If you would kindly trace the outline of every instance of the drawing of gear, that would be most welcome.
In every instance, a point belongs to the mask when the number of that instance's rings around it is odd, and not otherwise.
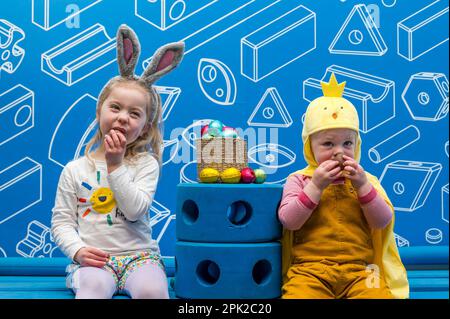
[[[16,252],[20,255],[24,257],[52,257],[54,252],[58,248],[53,241],[49,227],[48,227],[37,221],[34,220],[28,224],[27,231],[25,238],[19,241],[16,246]]]
[[[25,51],[17,44],[25,38],[25,32],[20,28],[3,19],[0,19],[0,74],[2,69],[11,74],[19,67],[24,57]]]

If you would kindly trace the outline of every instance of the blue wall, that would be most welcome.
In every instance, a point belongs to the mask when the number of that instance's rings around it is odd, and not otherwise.
[[[195,152],[191,141],[199,132],[200,120],[218,119],[235,128],[248,140],[249,156],[252,167],[262,166],[269,173],[268,182],[282,184],[289,173],[304,167],[301,139],[302,118],[309,101],[319,95],[318,80],[328,79],[330,72],[335,72],[338,81],[347,81],[346,97],[352,100],[360,113],[362,136],[362,166],[380,179],[396,208],[396,232],[399,245],[448,245],[448,1],[374,0],[362,3],[349,0],[304,1],[242,0],[167,1],[164,23],[160,13],[161,1],[77,0],[13,0],[0,3],[0,256],[61,256],[50,239],[49,229],[56,186],[63,166],[82,152],[82,146],[92,132],[96,99],[105,82],[116,73],[114,39],[118,26],[123,23],[130,25],[140,37],[142,52],[137,72],[141,73],[155,50],[164,43],[181,40],[186,42],[186,56],[178,69],[157,83],[165,104],[165,150],[163,172],[151,212],[154,226],[154,237],[159,240],[163,255],[173,257],[175,237],[175,188],[178,183],[196,181]]]

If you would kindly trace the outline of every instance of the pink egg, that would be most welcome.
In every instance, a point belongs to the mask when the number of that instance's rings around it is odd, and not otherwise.
[[[247,167],[241,170],[241,181],[244,183],[252,183],[255,181],[256,177],[255,173],[254,172],[251,168]]]
[[[201,136],[203,136],[208,130],[209,125],[204,125],[206,126],[202,126],[201,129]]]

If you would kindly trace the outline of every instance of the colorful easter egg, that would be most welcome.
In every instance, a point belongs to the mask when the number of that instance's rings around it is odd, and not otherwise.
[[[220,175],[218,171],[216,169],[210,168],[206,168],[202,169],[199,175],[199,178],[201,182],[206,183],[214,183],[218,181]]]
[[[237,138],[237,133],[235,129],[231,127],[225,126],[222,129],[222,131],[221,136],[225,138]]]
[[[266,179],[266,174],[264,170],[260,168],[254,170],[255,176],[255,183],[260,184],[264,183]]]
[[[207,132],[211,135],[214,136],[220,136],[223,128],[223,123],[218,120],[214,120],[209,123]]]
[[[202,136],[207,133],[209,125],[205,125],[201,127],[201,136]]]
[[[241,169],[241,180],[243,183],[247,183],[249,184],[254,182],[256,178],[254,171],[250,168],[248,167]]]
[[[236,168],[228,168],[221,173],[220,178],[223,183],[231,183],[229,184],[239,183],[241,178],[241,172]]]

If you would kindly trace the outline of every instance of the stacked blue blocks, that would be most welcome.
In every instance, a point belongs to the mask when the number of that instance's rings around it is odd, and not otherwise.
[[[215,298],[247,298],[251,299],[278,298],[281,294],[281,246],[279,242],[282,229],[277,217],[277,210],[282,194],[282,186],[269,184],[179,184],[177,188],[176,227],[176,256],[175,293],[178,297],[190,299]]]

